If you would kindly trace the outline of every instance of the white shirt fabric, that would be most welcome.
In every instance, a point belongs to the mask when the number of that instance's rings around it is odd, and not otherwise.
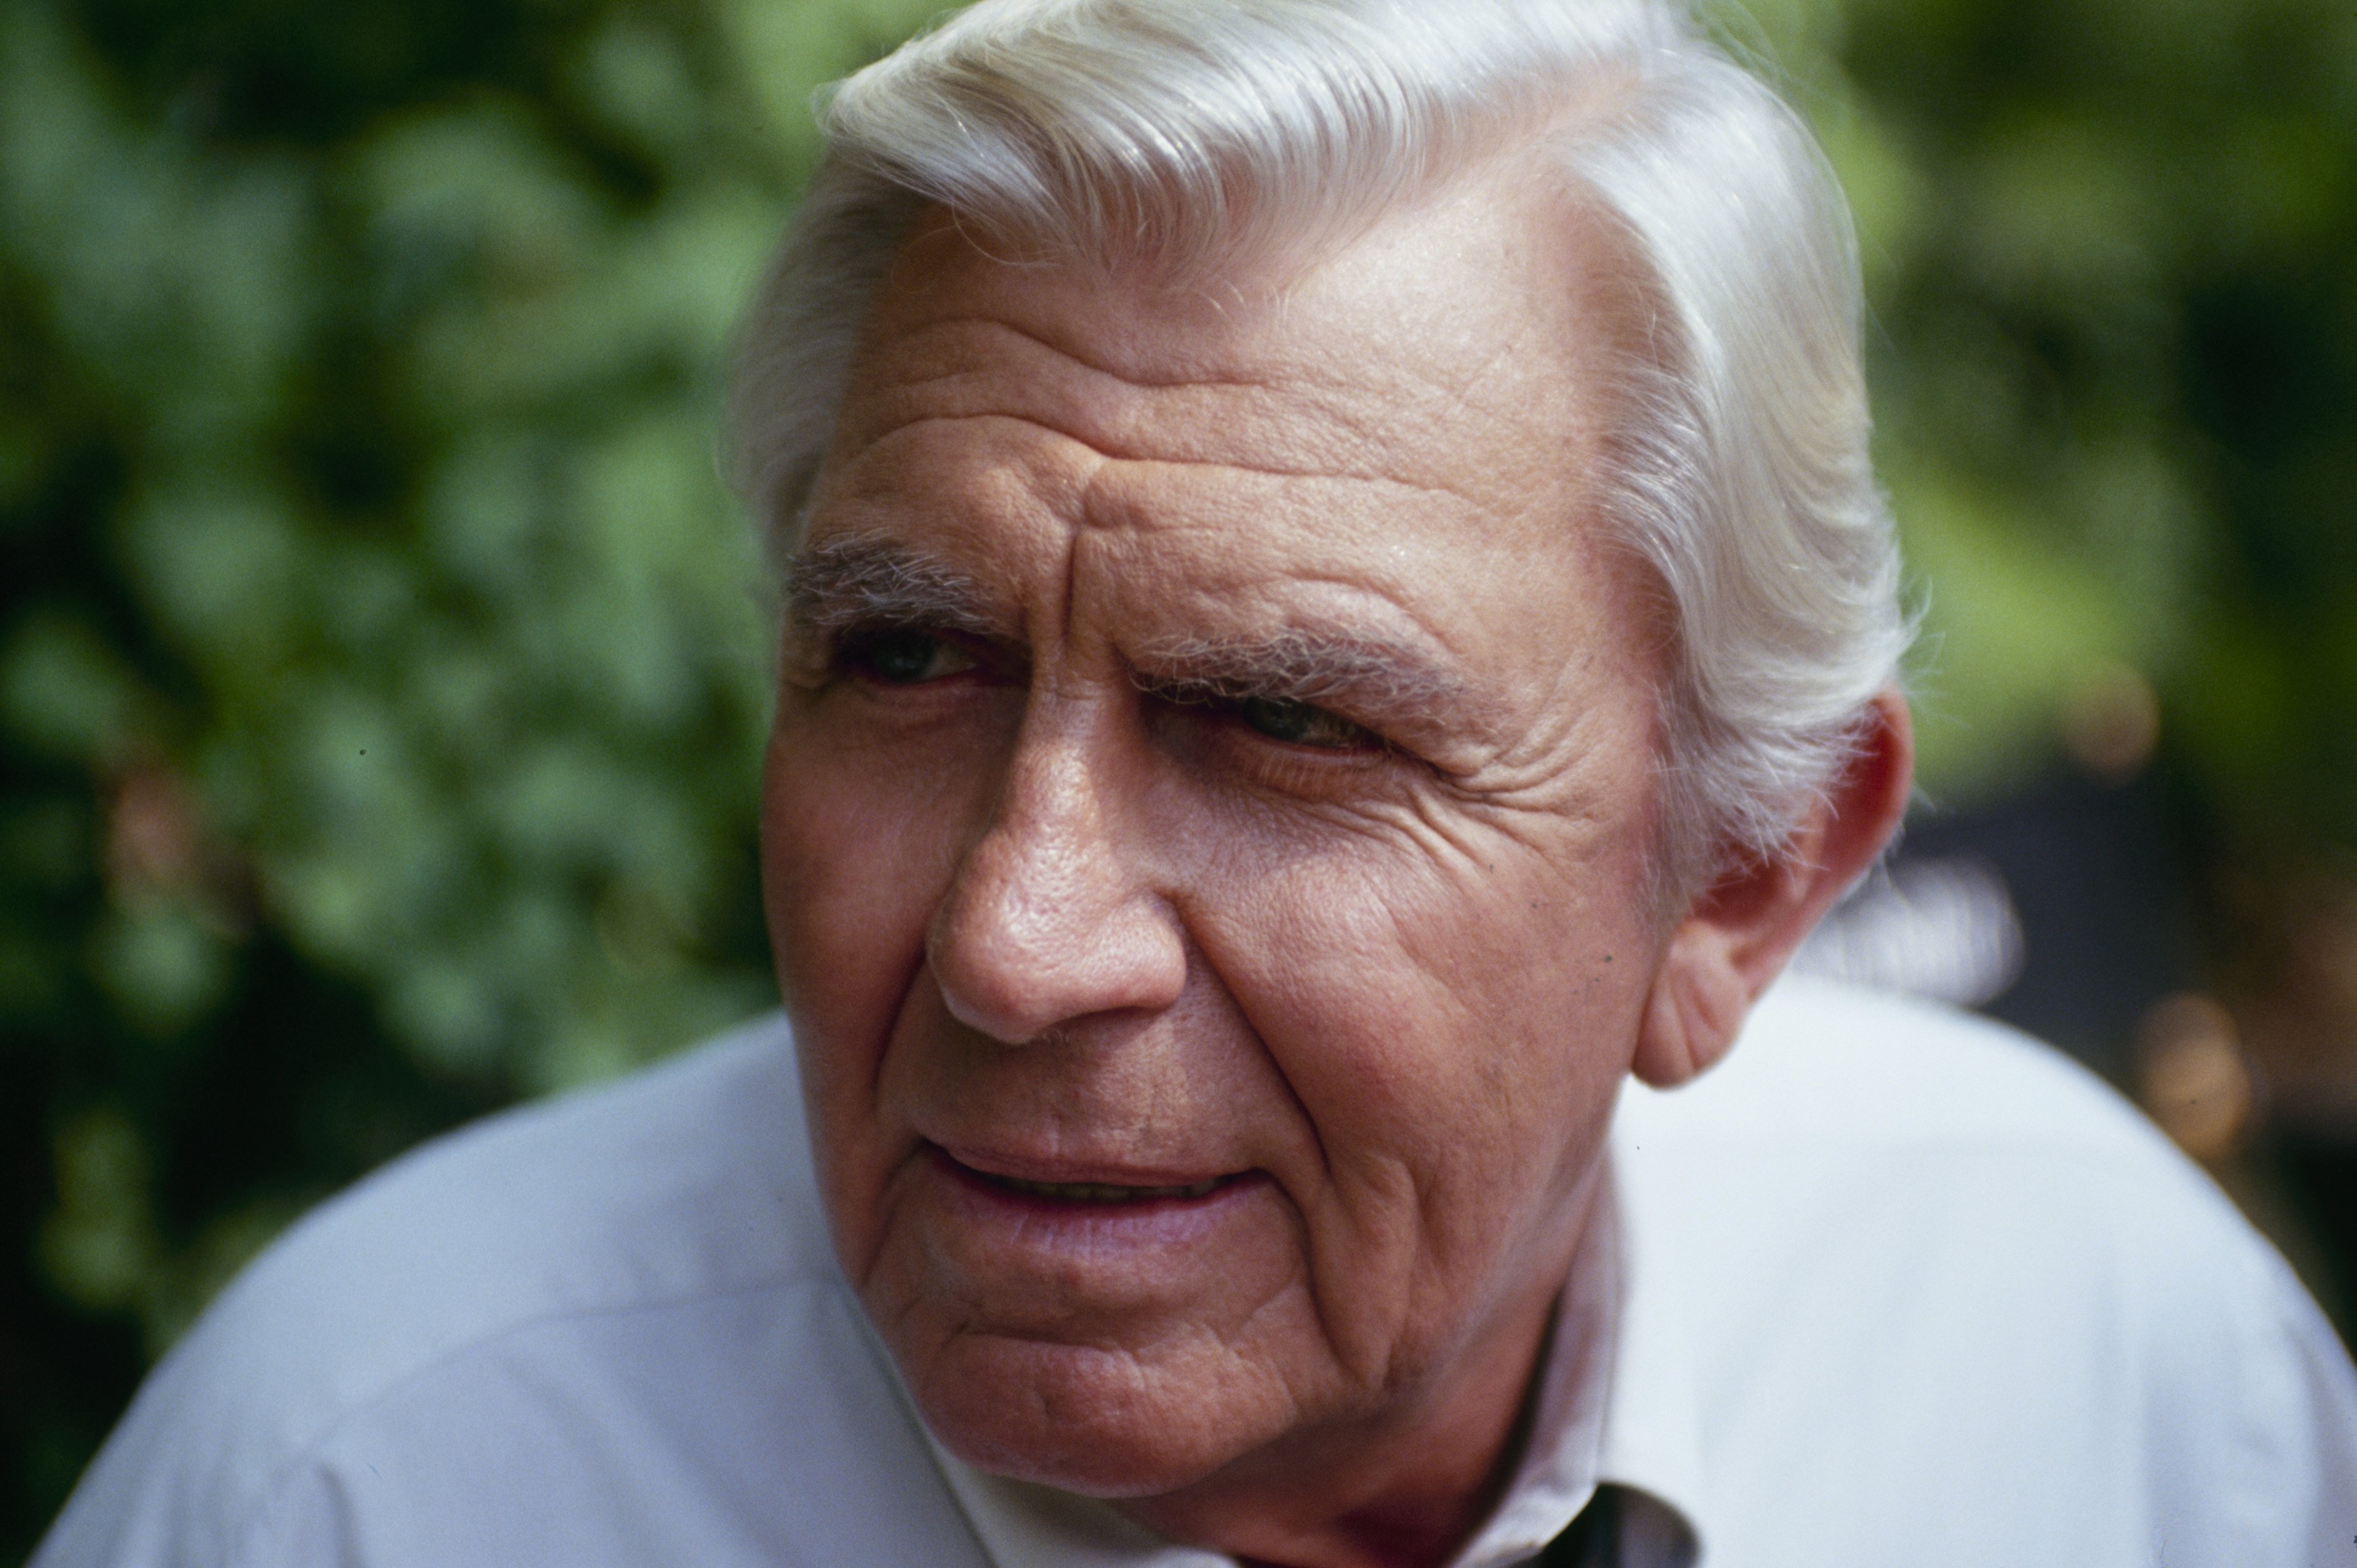
[[[1626,1489],[1621,1561],[1629,1568],[2204,1568],[2357,1564],[2357,1380],[2336,1338],[2283,1263],[2213,1187],[2106,1089],[2049,1050],[1986,1022],[1797,978],[1771,992],[1725,1067],[1676,1094],[1629,1090],[1614,1123],[1612,1223],[1592,1236],[1566,1293],[1528,1453],[1499,1511],[1458,1561],[1485,1568],[1523,1559],[1576,1514],[1600,1480]],[[831,1257],[809,1170],[788,1036],[773,1018],[611,1088],[505,1115],[427,1146],[314,1213],[247,1271],[151,1378],[33,1561],[33,1567],[704,1568],[1209,1568],[1226,1560],[1162,1541],[1099,1504],[974,1473],[931,1444]]]

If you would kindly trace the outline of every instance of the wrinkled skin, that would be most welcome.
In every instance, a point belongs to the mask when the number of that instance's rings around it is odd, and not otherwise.
[[[764,875],[781,978],[800,1043],[817,1164],[838,1254],[937,1436],[977,1466],[1108,1498],[1174,1537],[1286,1563],[1438,1562],[1478,1524],[1593,1192],[1618,1084],[1633,1065],[1668,1080],[1705,1066],[1857,855],[1721,893],[1682,923],[1651,904],[1661,633],[1636,568],[1605,546],[1582,484],[1609,413],[1590,392],[1613,291],[1566,204],[1501,198],[1503,173],[1447,191],[1312,267],[1208,290],[986,257],[944,220],[920,223],[880,288],[810,520],[802,623],[789,635],[764,801]]]

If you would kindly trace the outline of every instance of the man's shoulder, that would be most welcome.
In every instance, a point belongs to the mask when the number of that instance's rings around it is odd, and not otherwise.
[[[1749,1144],[1977,1154],[1996,1158],[2044,1152],[2180,1176],[2185,1168],[2165,1139],[2110,1086],[2052,1047],[1998,1022],[1913,998],[1794,974],[1781,981],[1762,1000],[1726,1062],[1694,1084],[1670,1093],[1633,1092],[1624,1118],[1666,1140],[1745,1141]]]
[[[1753,1541],[1828,1542],[1829,1518],[1858,1538],[1827,1560],[1897,1560],[1912,1520],[1977,1520],[2001,1534],[1937,1560],[2110,1562],[2161,1534],[2186,1561],[2297,1561],[2282,1534],[2316,1517],[2316,1497],[2347,1492],[2357,1386],[2333,1335],[2282,1261],[2215,1185],[2115,1090],[2056,1051],[2002,1026],[1918,1002],[1800,979],[1779,985],[1724,1067],[1684,1090],[1630,1095],[1616,1130],[1616,1155],[1646,1332],[1666,1333],[1691,1377],[1721,1525]],[[1791,1464],[1795,1442],[1811,1452],[1813,1471],[1866,1481],[1887,1506],[1847,1510]]]
[[[805,1277],[831,1270],[807,1163],[790,1036],[780,1018],[762,1018],[623,1079],[496,1114],[417,1148],[313,1211],[259,1259],[218,1302],[199,1334],[216,1338],[258,1329],[284,1351],[291,1318],[335,1340],[339,1357],[396,1365],[544,1316],[619,1309]]]
[[[2003,1261],[1989,1287],[2024,1291],[2038,1278],[2157,1289],[2177,1274],[2202,1277],[2213,1297],[2228,1283],[2271,1296],[2283,1265],[2221,1190],[2115,1090],[2058,1051],[2006,1026],[1929,1003],[1795,976],[1771,991],[1725,1064],[1695,1083],[1667,1094],[1631,1089],[1616,1126],[1621,1162],[1641,1203],[1650,1190],[1709,1191],[1730,1230],[1801,1251],[1872,1246],[1871,1257],[1894,1269],[1983,1249]]]
[[[657,1360],[687,1369],[682,1341],[768,1335],[826,1354],[856,1343],[856,1317],[831,1259],[809,1169],[791,1039],[773,1016],[617,1082],[500,1114],[418,1148],[314,1211],[248,1267],[159,1369],[86,1479],[59,1533],[122,1538],[140,1517],[178,1535],[174,1561],[226,1560],[272,1498],[307,1469],[338,1463],[338,1444],[370,1444],[361,1462],[382,1475],[415,1459],[422,1440],[387,1434],[436,1426],[464,1444],[468,1407],[525,1399],[561,1407],[609,1397],[588,1384]],[[794,1316],[793,1333],[745,1318]],[[145,1561],[140,1552],[110,1549],[104,1560]]]

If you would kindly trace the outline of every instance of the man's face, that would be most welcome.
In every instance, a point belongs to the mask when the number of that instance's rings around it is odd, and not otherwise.
[[[810,522],[766,783],[764,873],[780,968],[800,1044],[817,1164],[839,1255],[937,1435],[981,1466],[1103,1495],[1144,1495],[1431,1403],[1471,1368],[1506,1366],[1516,1380],[1570,1255],[1661,943],[1648,902],[1657,639],[1629,568],[1602,543],[1582,482],[1601,433],[1580,346],[1600,337],[1560,212],[1474,187],[1401,218],[1286,285],[1172,292],[984,257],[943,221],[920,225],[881,287]]]

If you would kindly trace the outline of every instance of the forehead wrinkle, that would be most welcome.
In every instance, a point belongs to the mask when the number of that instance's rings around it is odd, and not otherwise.
[[[887,431],[931,417],[997,413],[1026,419],[1096,448],[1120,449],[1135,425],[1154,418],[1139,406],[1158,392],[1192,391],[1269,392],[1275,390],[1265,379],[1221,376],[1205,368],[1185,367],[1159,379],[1100,363],[1079,351],[997,316],[972,315],[934,317],[891,335],[873,347],[874,362],[895,371],[890,379],[869,386],[863,401],[873,404]]]
[[[1092,497],[1105,492],[1103,480],[1126,473],[1150,476],[1155,469],[1243,475],[1252,478],[1325,484],[1361,484],[1464,505],[1486,515],[1497,511],[1493,502],[1448,484],[1421,481],[1375,470],[1340,471],[1324,467],[1290,467],[1215,456],[1177,457],[1125,451],[1118,445],[1103,444],[1038,416],[994,410],[919,414],[899,421],[869,435],[858,448],[843,454],[835,465],[839,472],[875,458],[878,449],[898,438],[933,427],[1003,423],[1025,426],[1081,450],[1096,467],[1084,480],[1066,477],[1056,488],[1069,495]],[[1139,508],[1125,499],[1111,506],[1080,505],[1078,521],[1098,527],[1128,526],[1137,519]]]
[[[1473,500],[1461,490],[1410,478],[1396,466],[1401,452],[1423,449],[1430,432],[1485,412],[1480,389],[1501,379],[1494,372],[1512,356],[1504,346],[1459,375],[1437,379],[1394,360],[1351,376],[1289,360],[1260,375],[1222,373],[1200,365],[1159,377],[1100,362],[1080,349],[993,315],[935,317],[877,344],[880,360],[903,371],[889,382],[868,388],[855,440],[862,451],[902,430],[939,420],[996,416],[1022,421],[1116,461],[1195,466],[1280,478],[1356,479]],[[1207,409],[1200,405],[1226,392],[1247,400],[1242,408]],[[1411,381],[1425,389],[1406,408],[1390,405]],[[1013,341],[1007,347],[955,341],[970,333]],[[1282,461],[1279,453],[1300,454],[1302,463]]]
[[[1426,483],[1379,472],[1337,472],[1322,468],[1291,468],[1217,458],[1179,459],[1106,454],[1112,460],[1135,470],[1149,473],[1158,467],[1240,474],[1257,478],[1324,484],[1361,484],[1383,489],[1403,490],[1419,497],[1441,498],[1487,512],[1492,510],[1487,502],[1455,487],[1436,483]],[[1125,510],[1135,510],[1131,503],[1124,502]]]
[[[1077,334],[1062,342],[1002,317],[978,314],[970,316],[943,316],[929,321],[916,332],[928,332],[940,328],[974,328],[985,333],[1006,334],[1078,368],[1088,374],[1112,381],[1125,389],[1146,392],[1198,387],[1266,389],[1266,378],[1249,376],[1227,376],[1212,373],[1209,369],[1186,365],[1158,378],[1140,368],[1119,369],[1082,350],[1086,335]]]

